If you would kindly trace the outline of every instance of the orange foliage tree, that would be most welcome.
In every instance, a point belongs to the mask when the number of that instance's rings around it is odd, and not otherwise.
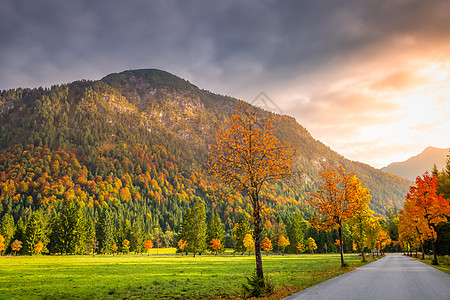
[[[217,180],[225,183],[248,197],[253,209],[254,237],[256,265],[256,274],[264,285],[261,253],[261,245],[262,219],[261,215],[263,190],[268,184],[289,176],[291,172],[291,166],[295,152],[293,146],[279,140],[274,136],[272,117],[262,119],[256,109],[245,108],[242,101],[225,127],[220,129],[216,135],[216,142],[210,148],[208,169]]]
[[[267,251],[267,255],[269,251],[273,250],[273,247],[271,242],[269,238],[267,237],[266,237],[262,240],[261,244],[261,248],[265,251]]]
[[[405,210],[411,217],[423,221],[426,226],[428,236],[431,241],[433,254],[433,264],[438,265],[437,256],[435,246],[435,242],[437,238],[436,228],[439,223],[447,221],[447,218],[450,214],[450,199],[446,199],[437,194],[437,177],[435,174],[432,178],[427,171],[423,176],[423,178],[419,176],[416,179],[416,186],[411,186],[409,192],[406,197]]]
[[[35,245],[34,250],[35,252],[39,254],[43,249],[44,246],[42,242],[39,242]]]
[[[222,245],[220,239],[212,239],[210,243],[210,246],[215,252],[216,257],[218,252],[222,247]]]
[[[151,248],[152,249],[154,246],[154,245],[152,240],[146,240],[144,243],[144,248],[147,250],[148,256]]]
[[[183,253],[186,249],[186,254],[187,256],[187,251],[188,245],[187,241],[186,241],[182,239],[180,239],[177,244],[179,249],[180,249],[181,253]]]
[[[16,239],[12,242],[11,247],[12,251],[14,251],[16,256],[18,251],[20,251],[22,247],[22,242]]]
[[[362,201],[369,201],[365,194],[367,190],[361,185],[361,181],[352,173],[347,173],[343,167],[336,168],[328,164],[319,174],[322,183],[318,188],[317,192],[313,193],[308,203],[316,210],[311,223],[318,229],[323,230],[338,229],[340,243],[341,265],[343,268],[345,265],[343,256],[342,231],[342,226],[354,217],[355,213],[360,210]]]

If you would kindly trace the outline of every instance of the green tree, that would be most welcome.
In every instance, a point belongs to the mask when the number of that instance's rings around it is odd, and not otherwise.
[[[184,217],[180,235],[180,238],[187,242],[187,247],[189,252],[193,252],[195,258],[196,253],[200,253],[204,251],[207,247],[206,240],[206,216],[204,204],[201,200],[197,200],[192,208],[187,210]]]
[[[245,244],[244,246],[243,241],[246,235],[251,233],[250,225],[247,216],[243,214],[235,225],[233,229],[233,236],[234,246],[235,252],[241,252],[243,256],[244,252],[245,253],[246,249]]]
[[[301,219],[299,215],[295,213],[288,219],[287,226],[287,230],[288,238],[291,244],[288,247],[289,252],[294,253],[298,253],[298,250],[297,245],[300,244],[304,244],[304,233],[302,227]]]
[[[136,219],[131,229],[130,236],[130,247],[131,251],[133,251],[137,253],[141,253],[142,251],[144,239],[144,235],[140,219]]]
[[[30,255],[34,253],[34,249],[39,242],[45,245],[48,239],[45,233],[45,225],[43,221],[43,217],[41,211],[36,211],[32,213],[32,214],[27,223],[24,238],[24,245],[23,250],[24,254]]]
[[[54,218],[52,226],[51,242],[53,245],[54,249],[62,254],[72,254],[78,252],[84,253],[84,249],[83,244],[85,240],[85,222],[81,208],[76,205],[73,200],[67,199],[64,203],[62,210],[56,218]]]
[[[110,209],[106,206],[102,211],[98,222],[96,232],[98,243],[98,248],[101,253],[110,253],[112,249],[112,245],[114,244],[114,226],[112,217]]]
[[[211,252],[217,252],[217,249],[213,249],[213,247],[210,242],[214,239],[218,239],[220,242],[220,244],[224,244],[223,243],[224,230],[222,225],[221,220],[217,212],[213,214],[212,214],[208,221],[207,226],[207,237],[208,247]],[[213,245],[217,245],[217,242],[214,244]]]
[[[9,214],[5,214],[2,219],[0,225],[0,233],[4,238],[5,239],[4,244],[7,249],[13,239],[16,229],[13,216]]]

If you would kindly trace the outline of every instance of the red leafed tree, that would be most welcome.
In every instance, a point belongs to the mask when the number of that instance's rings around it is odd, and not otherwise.
[[[406,201],[411,205],[405,207],[406,212],[417,218],[424,220],[429,230],[430,239],[432,244],[433,256],[434,254],[433,264],[437,265],[438,263],[435,246],[435,242],[437,238],[436,228],[439,223],[447,221],[447,218],[450,214],[450,208],[449,199],[446,199],[437,194],[437,176],[431,177],[427,171],[423,176],[423,178],[419,176],[416,179],[416,186],[411,186],[409,192],[406,197]]]

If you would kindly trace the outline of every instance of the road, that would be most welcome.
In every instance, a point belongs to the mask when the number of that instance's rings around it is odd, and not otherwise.
[[[371,299],[382,300],[439,300],[441,299],[450,300],[450,275],[447,274],[421,262],[399,254],[391,254],[379,260],[361,267],[351,272],[344,274],[285,298],[285,300],[309,300],[316,299],[325,300],[329,299],[338,300],[367,300]]]

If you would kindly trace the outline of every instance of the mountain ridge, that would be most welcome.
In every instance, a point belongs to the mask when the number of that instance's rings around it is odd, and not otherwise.
[[[2,91],[0,98],[0,150],[4,151],[20,143],[25,150],[30,143],[37,146],[48,146],[50,150],[64,149],[75,152],[81,164],[85,165],[89,174],[105,174],[116,169],[107,166],[98,169],[98,157],[111,157],[113,149],[123,144],[144,146],[161,145],[174,157],[173,163],[178,164],[178,170],[186,170],[187,178],[191,169],[200,168],[206,156],[207,145],[212,142],[219,127],[223,125],[234,111],[239,100],[231,97],[218,95],[201,89],[187,81],[165,71],[154,69],[139,69],[110,74],[97,81],[77,81],[67,84],[53,86],[49,89],[21,89]],[[384,214],[388,208],[400,207],[408,189],[410,182],[393,175],[384,173],[364,163],[350,161],[312,137],[310,133],[292,117],[279,115],[257,108],[260,114],[274,117],[275,134],[278,138],[292,143],[299,148],[298,166],[307,182],[313,183],[318,180],[318,173],[322,163],[341,165],[348,170],[354,172],[372,191],[372,208],[380,214]],[[294,198],[302,202],[301,209],[307,212],[308,208],[300,198],[307,194]],[[298,185],[299,190],[308,191],[311,187]],[[276,191],[274,198],[280,193]]]
[[[446,161],[449,154],[450,148],[440,148],[429,146],[420,153],[407,159],[407,160],[400,162],[396,162],[392,163],[385,167],[381,168],[382,171],[394,174],[410,180],[414,181],[416,177],[422,175],[426,171],[431,172],[435,164],[438,170],[440,170],[445,167]]]

